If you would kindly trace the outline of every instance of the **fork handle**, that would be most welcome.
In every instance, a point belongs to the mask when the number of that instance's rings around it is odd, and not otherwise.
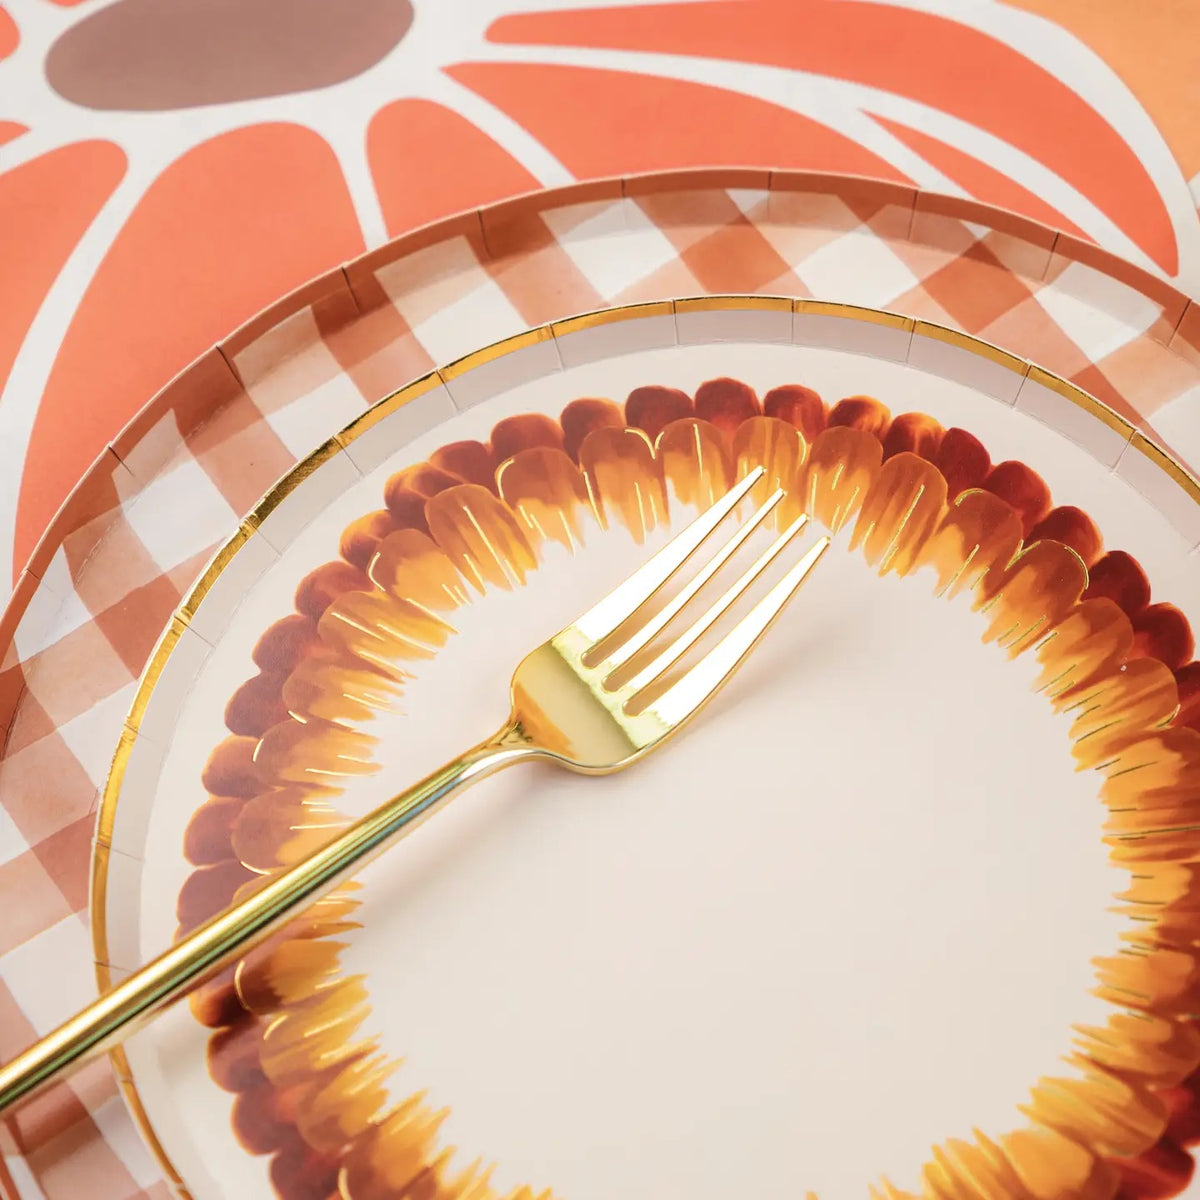
[[[247,899],[217,914],[5,1065],[0,1066],[0,1112],[28,1099],[62,1074],[107,1051],[149,1021],[158,1012],[241,957],[305,908],[362,868],[445,804],[456,792],[494,772],[540,753],[512,722],[499,732],[361,818],[322,848],[266,882]]]

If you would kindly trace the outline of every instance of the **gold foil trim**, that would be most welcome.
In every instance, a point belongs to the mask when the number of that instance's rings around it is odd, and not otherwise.
[[[111,846],[117,800],[136,736],[136,730],[127,723],[123,728],[113,755],[99,805],[95,839],[97,845]],[[170,651],[161,640],[143,675],[143,680],[147,679],[153,667],[156,681]],[[146,694],[141,706],[143,712],[154,686],[144,682],[139,686],[135,704]],[[98,880],[94,874],[93,887]],[[98,953],[97,957],[107,957]]]
[[[912,332],[917,323],[915,318],[883,310],[878,310],[852,304],[803,298],[797,298],[794,302],[794,311],[798,314],[819,315],[851,320]]]
[[[112,852],[110,845],[98,839],[94,841],[89,884],[89,911],[93,934],[93,952],[98,989],[104,993],[112,984],[110,969],[108,961],[109,953],[106,922],[104,918],[107,904],[107,886],[109,861]]]
[[[1200,483],[1179,463],[1166,451],[1148,439],[1139,431],[1134,431],[1130,440],[1130,446],[1152,462],[1180,487],[1193,502],[1200,504]]]
[[[1031,366],[1028,361],[974,336],[931,322],[916,320],[914,327],[914,336],[921,336],[953,346],[995,363],[1023,376],[1029,373]]]
[[[675,313],[680,314],[695,312],[726,311],[793,311],[794,303],[793,298],[780,296],[743,294],[744,295],[721,295],[681,298],[674,301]]]
[[[1135,426],[1104,403],[1063,378],[1035,365],[1030,365],[1027,376],[1030,381],[1041,385],[1066,399],[1114,431],[1124,434],[1128,440],[1136,432]]]
[[[436,370],[415,380],[373,404],[341,431],[333,436],[343,450],[385,418],[415,400],[444,384],[441,375]]]
[[[550,328],[555,338],[585,330],[628,320],[673,315],[675,311],[675,303],[670,300],[625,305],[574,316],[550,323]]]
[[[542,325],[470,353],[439,369],[438,373],[443,382],[449,381],[459,377],[473,369],[525,348],[553,339],[554,335],[551,325]]]
[[[225,544],[219,548],[201,575],[184,598],[176,612],[175,619],[186,625],[190,623],[207,594],[238,551],[249,539],[253,531],[244,521]],[[156,664],[161,649],[157,646],[144,670],[138,694],[133,705],[144,711],[145,703],[138,704],[146,678],[153,670],[155,682],[161,673],[161,664]]]
[[[254,532],[261,528],[266,519],[294,492],[323,465],[335,456],[343,452],[340,434],[336,434],[299,461],[269,490],[244,519],[243,524],[249,531]]]
[[[125,722],[125,727],[135,732],[139,729],[148,707],[151,695],[159,680],[168,658],[177,645],[187,627],[186,621],[176,614],[171,620],[155,645],[143,674],[143,686],[139,686]]]

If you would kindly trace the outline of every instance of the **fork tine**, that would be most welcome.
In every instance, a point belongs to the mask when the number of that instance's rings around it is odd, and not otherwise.
[[[804,556],[705,657],[645,710],[670,725],[677,726],[696,713],[729,679],[793,597],[830,543],[829,536],[823,536]]]
[[[761,466],[754,469],[722,498],[686,527],[632,575],[572,624],[593,646],[609,636],[666,582],[764,475],[765,471]]]
[[[730,559],[775,508],[786,494],[778,488],[743,526],[738,530],[689,582],[652,619],[632,633],[630,637],[607,656],[603,665],[610,674],[626,663],[653,640],[691,601]]]
[[[772,544],[755,562],[750,565],[728,589],[669,646],[621,689],[631,698],[657,679],[690,649],[753,583],[808,522],[808,514],[801,514]]]

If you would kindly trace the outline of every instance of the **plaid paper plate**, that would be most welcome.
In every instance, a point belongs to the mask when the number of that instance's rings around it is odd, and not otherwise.
[[[603,306],[706,293],[741,292],[807,296],[883,308],[972,333],[1069,379],[1114,408],[1183,463],[1200,461],[1200,313],[1171,288],[1073,238],[981,206],[857,179],[724,171],[655,176],[574,187],[512,201],[423,229],[304,288],[225,340],[169,386],[114,443],[69,500],[21,579],[4,621],[0,703],[8,738],[0,768],[0,890],[7,914],[0,936],[0,1058],[7,1058],[95,995],[94,972],[86,919],[95,807],[141,668],[181,597],[218,545],[279,475],[369,405],[431,367],[531,326]],[[168,1193],[123,1108],[108,1064],[99,1064],[4,1121],[3,1148],[11,1185],[18,1195],[125,1197]]]

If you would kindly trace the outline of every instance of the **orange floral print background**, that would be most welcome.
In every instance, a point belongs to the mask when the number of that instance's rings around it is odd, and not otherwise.
[[[669,518],[669,493],[688,504],[721,495],[756,464],[785,492],[783,523],[801,508],[880,571],[906,575],[930,567],[939,596],[972,593],[983,641],[1039,659],[1038,688],[1056,711],[1072,713],[1073,753],[1080,768],[1098,772],[1108,859],[1125,877],[1115,890],[1130,925],[1119,953],[1094,959],[1098,994],[1113,1006],[1105,1026],[1079,1028],[1057,1074],[1032,1082],[1024,1129],[988,1131],[933,1147],[921,1180],[922,1196],[956,1200],[985,1196],[1021,1200],[1165,1200],[1188,1187],[1200,1133],[1200,1037],[1194,1020],[1196,863],[1200,856],[1193,787],[1200,767],[1200,671],[1190,624],[1176,605],[1152,600],[1146,575],[1129,553],[1108,547],[1085,511],[1055,501],[1042,477],[1021,461],[994,462],[978,438],[917,411],[894,415],[878,399],[854,395],[829,406],[809,387],[783,384],[761,397],[736,379],[702,383],[694,395],[663,386],[636,387],[620,405],[606,399],[575,399],[560,414],[505,417],[484,441],[453,442],[387,479],[382,508],[353,520],[341,533],[340,558],[315,568],[296,588],[293,611],[264,630],[251,655],[258,673],[237,688],[224,713],[229,736],[212,750],[202,776],[208,799],[190,818],[183,849],[193,869],[177,897],[178,928],[184,934],[273,872],[291,865],[347,822],[337,802],[349,777],[378,770],[372,715],[399,702],[407,679],[451,637],[454,609],[521,585],[551,539],[578,551],[580,513],[626,526],[638,541]],[[232,1095],[231,1126],[246,1152],[267,1157],[279,1200],[382,1200],[396,1195],[451,1200],[549,1200],[550,1191],[496,1192],[487,1168],[439,1141],[443,1117],[421,1093],[396,1101],[386,1088],[394,1064],[364,1029],[372,1006],[363,980],[343,975],[339,957],[359,904],[354,884],[337,891],[259,953],[190,997],[192,1015],[212,1031],[207,1062],[214,1081]],[[883,1181],[871,1195],[916,1200]]]
[[[175,372],[273,299],[372,245],[451,212],[575,178],[695,165],[765,165],[858,173],[968,194],[1093,239],[1195,290],[1200,289],[1200,227],[1193,194],[1200,169],[1200,10],[1183,0],[1136,7],[1117,0],[1022,0],[966,6],[952,18],[929,0],[699,0],[686,3],[563,5],[539,13],[502,0],[440,5],[414,0],[348,0],[346,4],[268,0],[5,0],[0,7],[0,479],[0,555],[18,572],[61,499],[114,434]]]

